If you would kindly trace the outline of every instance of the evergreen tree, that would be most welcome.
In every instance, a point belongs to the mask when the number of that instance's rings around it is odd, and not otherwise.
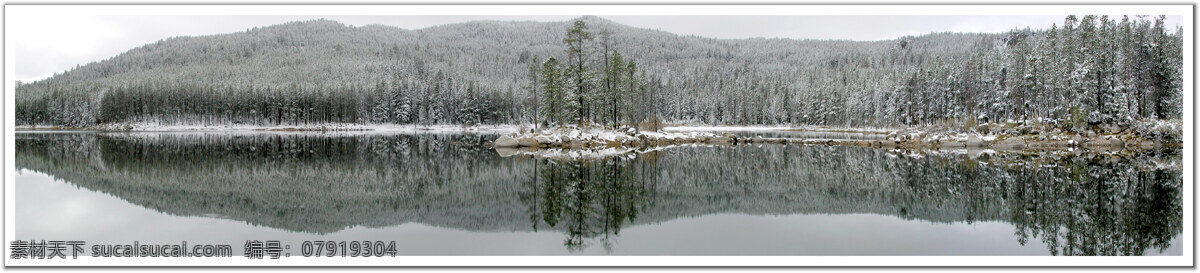
[[[550,57],[543,63],[541,73],[542,86],[541,88],[544,94],[542,98],[543,103],[540,107],[541,115],[548,124],[560,124],[570,119],[567,112],[570,101],[566,98],[565,79],[561,70],[560,65],[556,58]]]
[[[591,88],[594,77],[587,65],[588,58],[585,46],[587,41],[591,41],[593,39],[585,23],[581,20],[575,20],[573,26],[568,31],[566,37],[563,41],[567,45],[568,61],[569,67],[566,74],[571,78],[573,92],[571,99],[577,103],[570,106],[576,113],[575,120],[582,126],[590,117],[589,109],[590,105]]]

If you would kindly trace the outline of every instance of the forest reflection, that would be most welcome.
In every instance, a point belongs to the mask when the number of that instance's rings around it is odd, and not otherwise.
[[[529,218],[535,231],[542,225],[566,228],[568,236],[564,243],[571,250],[579,250],[586,247],[589,239],[599,237],[605,248],[610,249],[609,235],[617,236],[624,225],[631,224],[637,219],[639,213],[646,210],[654,188],[656,168],[655,152],[642,155],[641,160],[618,157],[570,160],[550,159],[533,159],[533,179],[525,184],[530,190],[521,196],[521,200],[529,207],[530,214]]]
[[[1118,156],[1080,155],[1048,162],[1044,159],[1030,158],[967,159],[898,157],[894,159],[904,194],[896,195],[889,190],[872,192],[856,187],[826,187],[823,193],[832,196],[858,195],[862,198],[878,197],[901,198],[895,215],[908,219],[963,221],[998,220],[1014,224],[1017,228],[1015,236],[1022,246],[1033,238],[1045,242],[1051,255],[1142,255],[1149,250],[1163,251],[1170,246],[1170,240],[1181,232],[1182,207],[1180,174],[1178,169],[1163,168],[1161,158],[1170,155],[1153,153],[1127,158]],[[659,188],[661,151],[640,154],[636,160],[625,157],[571,160],[553,159],[535,159],[534,179],[526,185],[533,190],[521,198],[530,209],[530,219],[535,230],[539,225],[566,227],[568,236],[564,244],[571,249],[580,249],[595,241],[609,247],[610,235],[618,235],[623,225],[635,224],[638,215],[651,207]],[[737,173],[739,168],[750,168],[768,181],[780,182],[796,178],[788,175],[786,158],[778,158],[782,161],[743,163],[725,162],[728,168],[699,163],[665,162],[686,178],[675,182],[697,185],[724,184],[727,189],[713,191],[739,190],[741,181],[760,177],[687,175],[693,164],[711,167],[719,173]],[[834,180],[838,183],[849,183],[845,173],[818,173],[812,178]],[[963,203],[961,219],[943,219],[955,209],[956,201]],[[721,203],[720,194],[709,195],[707,201]],[[765,188],[757,187],[758,194],[771,198]],[[817,209],[816,213],[831,213],[842,209],[833,208],[826,210]],[[817,153],[822,157],[837,153]]]
[[[221,217],[296,232],[327,234],[355,226],[384,227],[413,223],[471,231],[513,231],[562,232],[565,247],[574,251],[598,245],[610,249],[623,229],[691,217],[727,213],[750,215],[845,214],[875,214],[936,223],[1007,222],[1015,227],[1014,239],[1023,245],[1035,239],[1045,242],[1051,255],[1141,255],[1166,249],[1182,231],[1182,170],[1179,150],[1162,150],[1136,154],[1073,152],[1031,154],[916,153],[852,147],[776,145],[717,147],[682,147],[602,158],[568,158],[502,157],[480,145],[491,136],[466,135],[180,134],[18,134],[16,140],[16,168],[39,171],[89,190],[103,193],[168,215]]]

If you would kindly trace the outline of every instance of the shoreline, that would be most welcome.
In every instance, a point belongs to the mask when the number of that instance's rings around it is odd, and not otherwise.
[[[1084,150],[1140,152],[1168,148],[1182,148],[1182,141],[1172,141],[1170,134],[1154,135],[1163,131],[1163,123],[1167,132],[1179,128],[1178,124],[1157,122],[1148,130],[1125,129],[1099,133],[1088,131],[1078,133],[1028,125],[1010,125],[989,129],[987,133],[971,132],[957,132],[945,129],[930,132],[924,131],[929,128],[909,128],[885,132],[875,128],[859,130],[850,128],[792,127],[665,127],[662,131],[642,132],[629,128],[580,127],[570,126],[501,136],[491,142],[485,143],[485,147],[497,149],[517,149],[532,152],[539,150],[576,150],[589,151],[618,149],[633,150],[686,145],[735,145],[751,144],[855,146],[870,148],[916,150],[995,150],[1029,152],[1046,152]],[[839,139],[795,137],[769,137],[736,135],[729,132],[809,132],[820,133],[829,132],[883,135],[880,139]]]
[[[1077,133],[1030,125],[980,125],[991,127],[983,132],[962,132],[947,128],[919,127],[897,129],[879,128],[851,128],[820,126],[699,126],[691,125],[667,126],[658,131],[644,132],[632,128],[578,127],[571,125],[534,131],[529,125],[510,124],[465,126],[457,125],[330,124],[262,126],[251,125],[162,125],[151,123],[134,123],[130,124],[109,124],[87,127],[36,126],[16,126],[15,133],[88,132],[111,133],[256,133],[415,134],[497,134],[499,138],[484,144],[488,148],[520,148],[586,150],[617,148],[631,149],[661,147],[685,144],[716,145],[765,144],[855,146],[873,148],[895,148],[912,150],[977,149],[1048,151],[1080,149],[1125,150],[1135,151],[1183,147],[1183,142],[1148,138],[1128,128],[1107,133]],[[848,133],[880,136],[880,139],[839,139],[795,137],[766,137],[745,135],[754,132],[769,133]],[[1152,123],[1156,131],[1164,124],[1172,131],[1179,127],[1177,123],[1157,121]]]
[[[775,144],[856,146],[874,148],[939,149],[991,149],[1014,150],[1059,150],[1083,148],[1091,148],[1149,150],[1160,148],[1181,148],[1183,143],[1171,142],[1164,142],[1122,135],[1105,135],[1088,138],[1054,139],[1032,139],[1026,136],[991,135],[976,139],[969,137],[965,140],[955,140],[937,136],[910,139],[894,138],[875,140],[828,139],[808,138],[767,138],[759,136],[751,137],[738,136],[730,134],[710,134],[689,134],[656,138],[643,135],[633,135],[618,138],[593,136],[549,138],[545,135],[535,135],[503,136],[491,143],[492,148],[561,148],[581,150],[611,148],[639,148],[691,144],[720,145]]]

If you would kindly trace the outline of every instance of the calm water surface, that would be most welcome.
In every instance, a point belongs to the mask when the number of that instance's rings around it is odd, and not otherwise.
[[[682,147],[601,159],[574,160],[503,157],[481,145],[495,136],[465,135],[359,135],[228,133],[22,133],[16,135],[16,234],[20,239],[83,240],[89,243],[204,243],[242,245],[247,240],[279,240],[296,245],[305,240],[394,240],[403,255],[1088,255],[1182,255],[1182,172],[1179,151],[1161,151],[1132,155],[973,155],[978,153],[912,154],[853,147],[763,145],[726,147]]]

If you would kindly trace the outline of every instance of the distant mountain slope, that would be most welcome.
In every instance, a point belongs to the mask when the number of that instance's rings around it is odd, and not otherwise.
[[[329,20],[315,20],[277,25],[228,34],[193,37],[176,37],[139,47],[108,59],[71,70],[44,81],[48,83],[63,82],[120,85],[129,81],[179,81],[224,85],[284,86],[295,83],[318,86],[334,86],[350,84],[373,86],[378,79],[391,77],[381,71],[391,69],[410,69],[420,59],[431,71],[440,70],[491,85],[508,85],[518,87],[526,76],[520,58],[523,52],[542,57],[565,55],[561,44],[568,22],[514,22],[484,21],[445,25],[416,30],[377,25],[353,27]],[[607,29],[613,32],[618,50],[654,68],[654,73],[685,72],[680,68],[738,68],[749,65],[760,69],[825,66],[831,61],[856,55],[885,52],[897,46],[891,41],[870,42],[764,39],[728,40],[675,35],[670,33],[629,27],[596,17],[582,17],[594,32]],[[971,53],[971,47],[981,35],[945,34],[923,37],[920,49],[961,57]]]
[[[17,88],[17,123],[77,126],[144,121],[175,123],[231,123],[287,124],[321,122],[385,123],[532,123],[532,95],[526,89],[532,59],[567,58],[562,42],[570,22],[516,22],[478,21],[411,30],[376,25],[353,27],[326,19],[267,26],[231,34],[169,38]],[[712,39],[630,27],[593,16],[581,17],[596,38],[604,31],[612,32],[613,49],[634,60],[645,70],[655,113],[664,119],[716,123],[791,123],[857,125],[910,124],[969,118],[999,118],[1066,117],[1069,105],[1052,105],[1052,98],[1024,102],[1007,94],[1036,89],[1069,89],[1070,83],[1037,82],[1038,87],[1016,85],[1035,64],[1033,48],[1060,49],[1042,44],[1046,31],[1016,31],[1005,34],[934,34],[874,42],[776,39]],[[1159,73],[1153,68],[1122,80],[1171,91],[1177,70],[1158,80],[1141,76]],[[1161,45],[1179,38],[1150,27],[1149,20],[1124,24],[1139,28],[1139,36]],[[1151,61],[1169,57],[1147,55],[1137,67],[1170,69]],[[600,67],[599,37],[592,45],[592,67]],[[1076,68],[1060,67],[1038,73],[1068,74]],[[1047,111],[1013,110],[1025,102]],[[1082,57],[1103,56],[1106,52],[1076,52]],[[1140,99],[1149,95],[1128,93],[1122,100]],[[1118,53],[1134,56],[1145,53],[1126,50]],[[1117,107],[1096,102],[1094,109]],[[1157,101],[1171,93],[1155,91]],[[1088,100],[1071,103],[1088,107]],[[1139,111],[1136,116],[1152,116]]]

